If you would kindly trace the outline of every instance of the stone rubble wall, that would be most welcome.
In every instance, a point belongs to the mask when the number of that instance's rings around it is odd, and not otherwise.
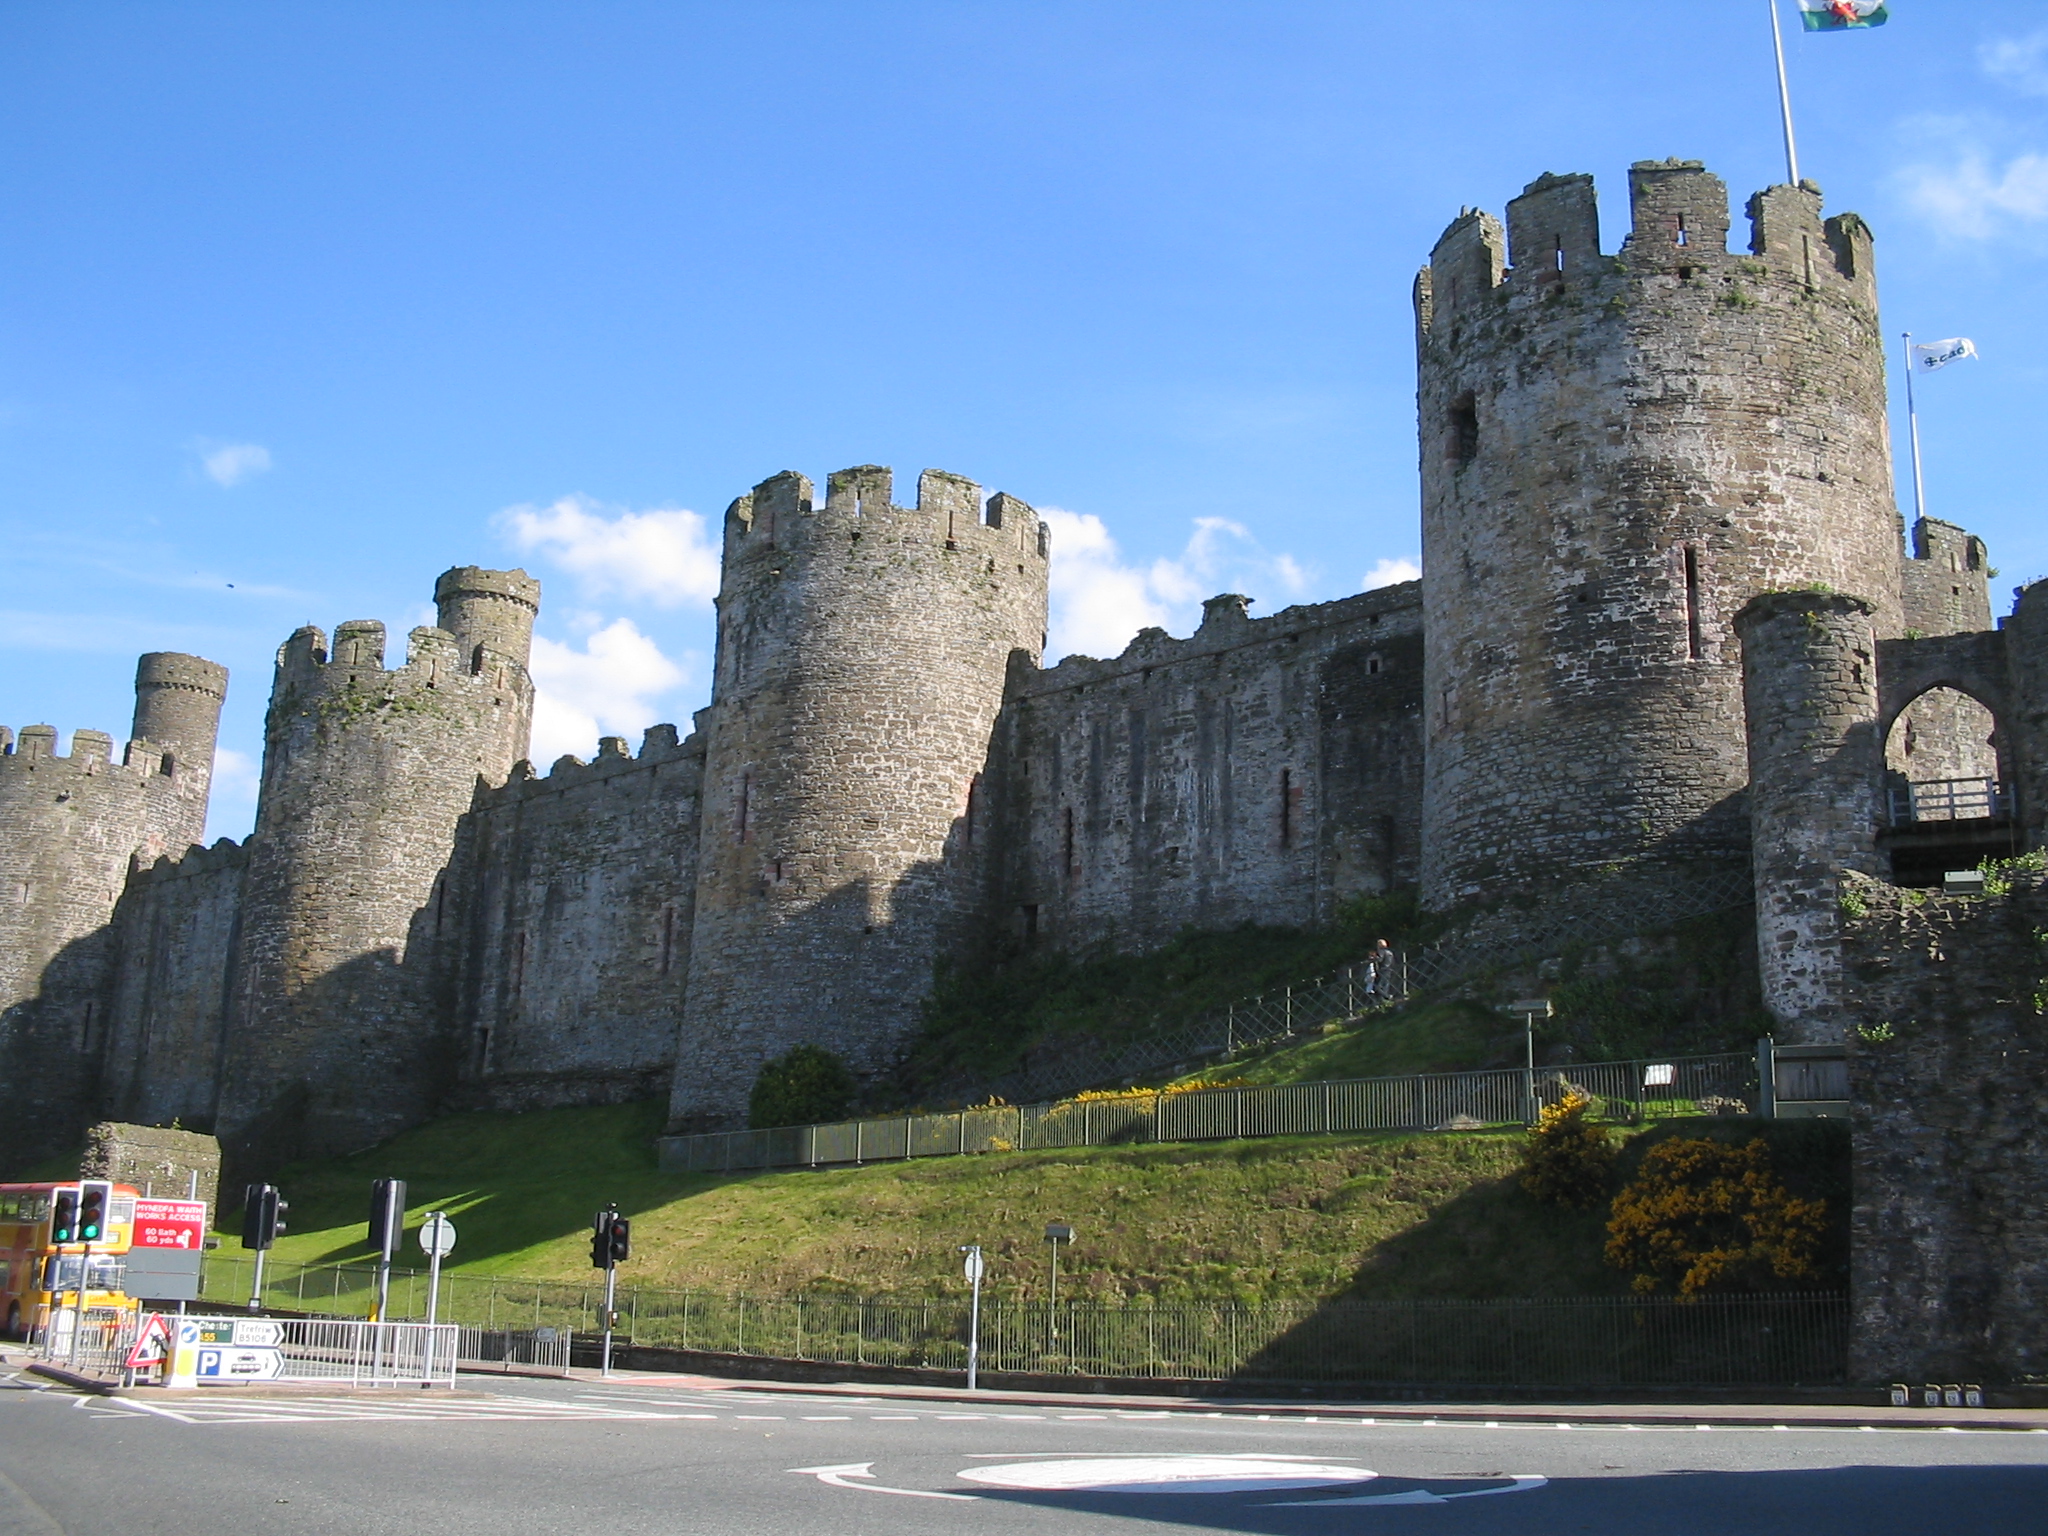
[[[498,1109],[634,1100],[668,1092],[689,964],[695,903],[703,744],[696,736],[679,744],[672,724],[649,729],[636,758],[620,738],[604,738],[591,762],[564,756],[544,778],[519,763],[504,787],[485,793],[465,822],[456,864],[466,906],[457,1008],[460,1061],[456,1103]]]
[[[1870,1382],[2014,1381],[2048,1376],[2048,1147],[2042,1136],[2048,1089],[2048,881],[2037,873],[2016,878],[2006,895],[1972,897],[1903,890],[1853,873],[1843,879],[1845,965],[1856,989],[1856,1024],[1849,1041],[1853,1116],[1853,1379]]]
[[[1017,672],[997,728],[990,769],[1001,850],[991,929],[1019,943],[1132,950],[1162,945],[1184,928],[1219,929],[1246,923],[1304,926],[1329,922],[1345,899],[1414,884],[1420,855],[1422,653],[1420,584],[1411,582],[1252,620],[1241,596],[1211,599],[1201,628],[1184,641],[1146,629],[1113,661],[1071,656],[1050,670]]]

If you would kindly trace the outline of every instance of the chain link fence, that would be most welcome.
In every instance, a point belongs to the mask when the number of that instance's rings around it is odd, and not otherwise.
[[[876,1118],[822,1125],[664,1137],[657,1144],[663,1171],[724,1172],[759,1168],[828,1166],[971,1153],[1038,1150],[1064,1147],[1370,1131],[1471,1130],[1530,1122],[1541,1105],[1577,1088],[1591,1098],[1593,1118],[1634,1124],[1652,1116],[1755,1112],[1757,1105],[1757,1062],[1753,1054],[1731,1054],[1590,1064],[1256,1086],[1128,1093],[1117,1097]]]
[[[1819,1292],[1706,1298],[1634,1297],[1463,1301],[1326,1301],[1260,1305],[983,1301],[980,1368],[988,1372],[1243,1383],[1323,1382],[1516,1387],[1833,1384],[1845,1380],[1848,1307],[1840,1294]],[[964,1297],[765,1296],[623,1285],[617,1296],[623,1343],[719,1354],[867,1366],[964,1370],[969,1304]],[[515,1318],[522,1330],[546,1329],[565,1363],[569,1331],[602,1331],[603,1285],[444,1274],[439,1316],[462,1324],[466,1342]],[[278,1306],[297,1298],[342,1298],[366,1308],[375,1276],[368,1266],[272,1266],[265,1297]],[[211,1254],[206,1281],[208,1296],[243,1296],[249,1279],[246,1259]],[[394,1271],[393,1308],[409,1290]],[[465,1361],[490,1352],[465,1347]]]

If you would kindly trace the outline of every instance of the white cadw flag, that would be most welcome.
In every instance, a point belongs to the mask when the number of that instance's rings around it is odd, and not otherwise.
[[[1911,346],[1912,362],[1916,371],[1935,371],[1955,361],[1978,356],[1974,342],[1967,338],[1958,337],[1927,344],[1915,344]]]

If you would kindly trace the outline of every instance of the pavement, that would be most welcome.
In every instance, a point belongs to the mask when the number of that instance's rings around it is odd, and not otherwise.
[[[1198,1531],[1320,1536],[1416,1525],[1431,1532],[1567,1533],[1625,1528],[1634,1536],[1786,1532],[1786,1536],[1919,1529],[2048,1531],[2048,1426],[2037,1412],[1991,1409],[1969,1416],[1780,1408],[1693,1413],[1639,1405],[1309,1404],[789,1385],[672,1374],[464,1375],[455,1390],[234,1387],[99,1395],[27,1373],[17,1355],[0,1365],[0,1534],[66,1532],[169,1536],[217,1526],[340,1536],[697,1533],[707,1536],[908,1536],[1100,1531],[1106,1536]]]

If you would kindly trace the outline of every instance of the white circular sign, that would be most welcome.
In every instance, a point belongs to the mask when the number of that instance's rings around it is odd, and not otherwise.
[[[978,1250],[967,1253],[964,1266],[965,1277],[970,1283],[979,1281],[984,1277],[986,1266],[984,1256]]]
[[[959,1475],[963,1480],[1007,1489],[1135,1494],[1209,1494],[1306,1489],[1368,1482],[1375,1474],[1362,1468],[1254,1457],[1152,1456],[1026,1462],[964,1469]]]
[[[452,1222],[442,1213],[434,1212],[429,1214],[418,1233],[417,1238],[421,1250],[430,1256],[442,1256],[453,1250],[456,1240],[456,1230]]]

